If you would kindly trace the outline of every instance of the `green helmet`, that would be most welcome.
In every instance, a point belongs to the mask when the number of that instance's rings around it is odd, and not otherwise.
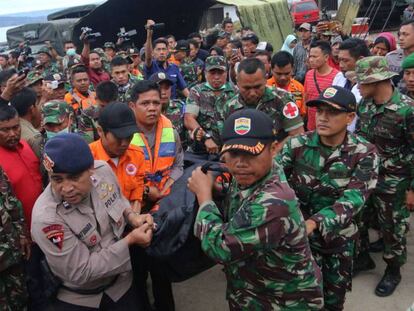
[[[59,124],[63,122],[65,118],[69,115],[71,111],[71,107],[64,101],[54,100],[55,101],[50,101],[44,104],[41,110],[43,117],[43,124],[47,124],[50,123],[55,124]]]
[[[357,60],[355,71],[356,79],[359,84],[369,84],[383,81],[388,80],[399,74],[394,72],[389,69],[388,63],[385,57],[379,56],[372,56],[370,57],[366,57],[358,61]]]

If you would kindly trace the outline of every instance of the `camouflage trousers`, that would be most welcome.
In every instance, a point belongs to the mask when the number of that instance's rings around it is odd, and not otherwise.
[[[318,246],[313,246],[311,242],[312,253],[317,263],[321,269],[323,280],[324,301],[325,305],[324,310],[335,311],[343,310],[345,301],[346,292],[351,290],[352,286],[352,268],[354,248],[354,240],[349,240],[341,252],[337,253],[326,253]]]
[[[15,265],[11,267],[0,273],[0,311],[17,311],[26,310],[28,298],[26,287],[26,281],[23,266],[21,265]]]
[[[403,182],[397,187],[398,191],[393,194],[374,192],[367,202],[366,207],[364,220],[365,220],[364,224],[361,229],[361,243],[360,251],[367,251],[367,247],[369,246],[367,215],[372,214],[377,216],[380,229],[384,242],[384,250],[383,259],[389,266],[400,267],[405,264],[407,260],[406,237],[409,227],[409,222],[410,212],[407,210],[405,202],[406,190],[408,187],[408,182]]]
[[[233,294],[226,293],[230,311],[260,311],[269,310],[276,311],[274,310],[283,311],[314,311],[321,310],[323,304],[322,299],[315,299],[312,303],[304,298],[303,301],[297,300],[289,300],[289,294],[285,294],[284,302],[276,300],[274,293],[260,293],[259,297],[257,293],[253,294],[246,289]]]

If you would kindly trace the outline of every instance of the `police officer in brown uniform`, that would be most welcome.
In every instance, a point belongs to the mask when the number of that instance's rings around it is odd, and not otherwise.
[[[107,163],[100,161],[94,161],[88,146],[79,135],[70,133],[57,135],[45,144],[44,164],[49,173],[50,183],[36,202],[32,215],[32,237],[42,250],[53,274],[63,281],[54,304],[54,310],[140,310],[132,286],[132,278],[129,248],[133,243],[145,248],[151,243],[153,222],[150,215],[137,215],[131,210],[129,202],[122,196],[116,177]],[[128,222],[134,229],[123,238],[124,230]]]

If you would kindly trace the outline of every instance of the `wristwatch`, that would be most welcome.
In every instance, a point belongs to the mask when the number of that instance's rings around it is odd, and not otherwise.
[[[205,134],[202,139],[203,144],[206,140],[213,138],[212,137],[212,135],[208,133],[205,133]]]

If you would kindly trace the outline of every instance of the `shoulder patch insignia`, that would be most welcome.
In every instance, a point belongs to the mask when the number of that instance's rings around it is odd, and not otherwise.
[[[293,119],[299,116],[299,110],[295,102],[289,102],[284,106],[283,111],[283,116],[284,116],[289,119]]]

